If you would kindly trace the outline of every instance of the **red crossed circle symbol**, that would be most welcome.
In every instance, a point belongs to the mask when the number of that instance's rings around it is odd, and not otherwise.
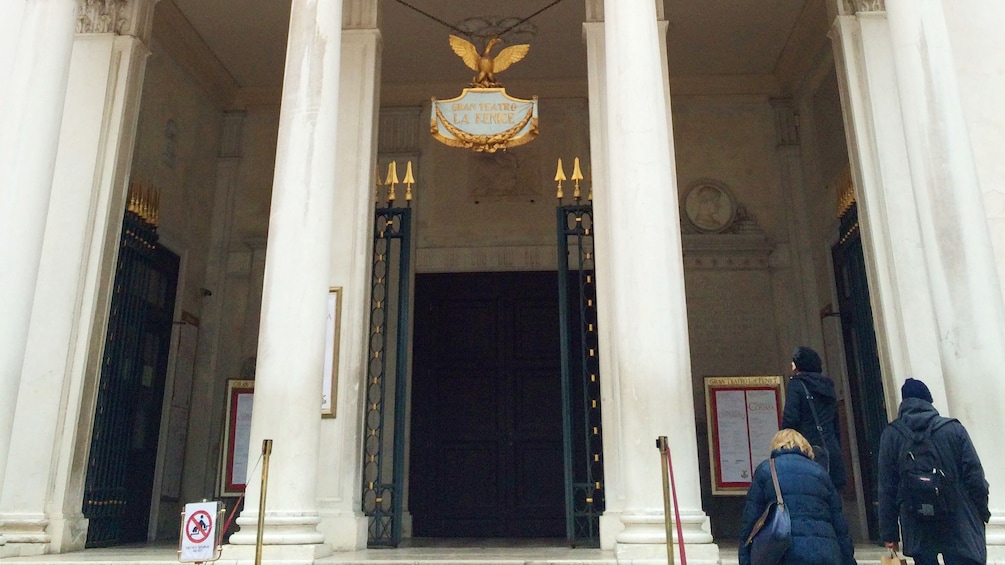
[[[185,534],[189,541],[196,543],[201,543],[207,540],[210,534],[212,527],[212,518],[209,513],[204,510],[198,510],[191,515],[187,520]],[[200,522],[197,518],[204,517],[204,521]]]

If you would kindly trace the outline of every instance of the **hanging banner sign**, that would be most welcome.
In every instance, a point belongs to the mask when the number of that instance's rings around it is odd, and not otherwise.
[[[430,130],[434,138],[449,146],[466,148],[478,152],[490,153],[531,142],[538,134],[538,101],[536,96],[530,100],[522,100],[508,95],[503,88],[465,88],[460,96],[453,99],[440,101],[432,99]]]

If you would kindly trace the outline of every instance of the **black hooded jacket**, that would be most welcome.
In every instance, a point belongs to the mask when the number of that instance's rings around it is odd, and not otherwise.
[[[952,420],[933,431],[931,441],[940,457],[945,472],[957,489],[956,499],[963,502],[954,506],[949,519],[940,521],[937,526],[925,526],[907,513],[901,513],[897,498],[900,478],[899,461],[906,439],[894,426],[888,425],[882,433],[879,454],[879,525],[881,542],[899,542],[898,515],[903,536],[902,552],[910,556],[929,556],[947,550],[981,563],[986,561],[985,522],[991,517],[988,505],[989,489],[981,463],[967,431],[959,421]],[[945,420],[931,403],[917,398],[905,398],[899,407],[898,418],[912,430],[922,431],[935,420]]]
[[[786,395],[781,427],[794,429],[804,436],[811,445],[824,445],[828,451],[829,461],[829,474],[836,489],[840,491],[846,483],[846,475],[840,443],[837,397],[833,381],[828,377],[820,373],[797,372],[790,380],[787,386]],[[813,412],[806,397],[806,390],[813,399],[813,407],[823,431],[823,439],[814,422]],[[805,392],[802,383],[806,386]]]

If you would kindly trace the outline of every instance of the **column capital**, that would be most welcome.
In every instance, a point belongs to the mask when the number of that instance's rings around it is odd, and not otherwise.
[[[158,0],[77,0],[76,21],[76,34],[103,34],[130,35],[144,41],[149,38],[153,9]]]
[[[848,13],[853,14],[875,12],[886,12],[885,0],[844,0]]]
[[[345,0],[343,4],[343,29],[376,29],[378,26],[378,8],[376,0]]]

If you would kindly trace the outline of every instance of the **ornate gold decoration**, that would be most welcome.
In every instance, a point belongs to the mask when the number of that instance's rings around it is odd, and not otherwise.
[[[560,202],[563,198],[562,182],[567,180],[563,167],[561,158],[558,158],[557,165],[557,169],[556,174],[554,179],[557,183],[557,198]]]
[[[574,181],[574,189],[573,198],[578,203],[581,197],[580,188],[580,181],[582,181],[584,177],[581,171],[579,157],[574,157],[574,168],[571,179]]]
[[[471,42],[450,34],[449,41],[452,49],[465,63],[468,67],[478,72],[470,84],[458,97],[442,101],[432,100],[430,131],[434,138],[448,146],[465,148],[482,153],[491,153],[527,143],[538,135],[537,98],[523,100],[508,95],[494,76],[524,58],[529,50],[529,45],[525,44],[506,47],[493,58],[490,51],[502,40],[498,37],[491,38],[481,54]]]
[[[522,145],[534,139],[538,133],[538,120],[534,115],[537,97],[533,98],[534,105],[528,108],[527,112],[517,124],[501,132],[488,135],[473,134],[462,130],[448,120],[443,114],[436,99],[432,99],[434,114],[430,127],[431,134],[439,141],[449,146],[471,149],[477,152],[493,153],[501,149]],[[450,138],[442,135],[439,130],[438,123],[454,137]],[[528,134],[518,137],[516,136],[530,123],[530,129]],[[482,90],[497,90],[505,96],[505,91],[501,89],[478,89]],[[473,89],[464,89],[465,95]]]
[[[121,33],[128,22],[124,16],[127,0],[78,0],[76,33]]]
[[[529,44],[514,45],[503,49],[494,57],[490,56],[492,48],[503,41],[496,36],[488,41],[482,53],[478,53],[477,49],[471,42],[454,35],[449,35],[449,41],[452,49],[464,62],[467,66],[478,73],[474,78],[470,86],[474,88],[495,88],[503,86],[495,80],[495,74],[503,71],[526,56],[530,48]]]
[[[159,221],[159,192],[156,188],[143,186],[142,184],[134,180],[129,185],[127,196],[127,211],[136,214],[146,223],[156,227]]]
[[[847,166],[835,181],[838,197],[837,216],[840,218],[844,216],[856,202],[854,186],[851,175],[850,166]]]
[[[380,209],[382,201],[385,207],[389,208],[394,207],[395,200],[397,199],[396,190],[396,185],[402,183],[406,185],[404,198],[406,202],[406,206],[410,206],[413,196],[413,187],[416,183],[413,172],[412,161],[407,161],[405,175],[403,180],[399,180],[397,169],[397,161],[388,161],[385,179],[382,183],[378,164],[376,172],[376,206]],[[383,198],[381,187],[388,186],[386,198]]]

